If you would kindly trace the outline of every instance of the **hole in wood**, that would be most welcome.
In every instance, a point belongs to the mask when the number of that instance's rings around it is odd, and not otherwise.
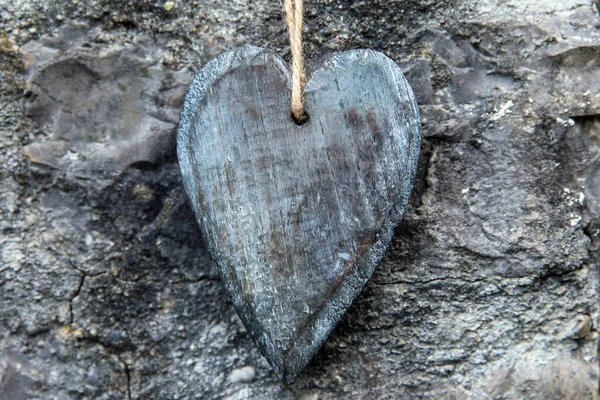
[[[309,120],[310,119],[308,113],[307,114],[305,110],[300,118],[296,118],[293,113],[290,113],[291,118],[294,122],[296,125],[301,126],[306,124]]]

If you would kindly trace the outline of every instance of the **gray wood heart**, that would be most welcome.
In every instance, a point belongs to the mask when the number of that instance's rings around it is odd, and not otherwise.
[[[218,265],[225,286],[241,319],[262,352],[285,383],[291,383],[320,347],[371,276],[384,254],[408,201],[417,164],[420,144],[420,119],[414,96],[399,67],[383,54],[368,50],[349,51],[330,58],[307,84],[305,96],[309,122],[299,127],[290,116],[290,75],[283,61],[274,52],[249,46],[227,52],[211,61],[197,74],[186,96],[178,132],[177,149],[184,185],[210,251]]]

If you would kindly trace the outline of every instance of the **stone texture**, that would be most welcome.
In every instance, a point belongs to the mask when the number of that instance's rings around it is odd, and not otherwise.
[[[71,59],[98,58],[103,52],[124,46],[139,51],[119,52],[117,57],[148,58],[157,50],[163,62],[154,66],[160,75],[198,69],[220,52],[245,43],[271,48],[289,59],[280,3],[266,0],[178,2],[167,12],[163,2],[29,0],[18,2],[0,0],[0,279],[0,399],[37,398],[107,399],[218,398],[312,399],[343,398],[598,398],[598,290],[600,106],[597,88],[600,77],[594,62],[600,43],[596,3],[588,0],[485,0],[315,1],[307,4],[305,54],[310,68],[331,53],[363,47],[381,50],[402,66],[419,102],[423,123],[423,143],[415,187],[401,226],[374,277],[294,386],[282,387],[235,314],[202,241],[183,192],[173,147],[152,163],[124,162],[106,170],[88,170],[83,161],[59,163],[52,168],[28,160],[24,147],[52,143],[56,136],[55,125],[38,126],[22,106],[27,82],[40,81],[21,52],[36,44],[48,48],[47,39],[64,42],[59,50]],[[65,139],[78,144],[79,154],[100,142],[84,132],[70,131]],[[71,26],[80,26],[91,47],[69,46]],[[248,366],[255,369],[254,381],[232,383],[232,371]],[[143,115],[163,97],[152,93],[141,108]],[[67,98],[72,86],[61,85],[55,95]],[[53,116],[51,104],[38,115]],[[136,40],[148,36],[146,46]]]
[[[27,44],[21,48],[26,69],[32,74],[26,83],[25,115],[49,134],[47,140],[33,142],[23,148],[31,162],[65,170],[74,175],[87,178],[97,176],[98,172],[120,170],[132,166],[155,166],[173,158],[173,131],[179,119],[179,112],[191,73],[186,67],[178,71],[163,68],[162,50],[145,35],[136,36],[135,43],[99,47],[93,43],[93,36],[85,32],[84,27],[68,26],[58,38],[47,38]]]

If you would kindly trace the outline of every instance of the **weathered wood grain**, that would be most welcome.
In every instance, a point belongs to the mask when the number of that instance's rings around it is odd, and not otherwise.
[[[213,257],[218,263],[223,280],[238,313],[262,352],[285,382],[291,382],[310,360],[371,276],[389,244],[394,228],[400,221],[411,191],[420,147],[420,120],[413,94],[398,66],[383,54],[367,50],[350,51],[330,58],[313,76],[306,88],[306,109],[310,118],[306,125],[296,126],[290,115],[290,79],[286,66],[276,54],[262,48],[244,47],[223,54],[207,64],[191,84],[182,112],[178,135],[178,154],[185,187]]]

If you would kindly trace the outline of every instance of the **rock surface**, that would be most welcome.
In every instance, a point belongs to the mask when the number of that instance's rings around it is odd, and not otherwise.
[[[295,385],[283,388],[243,328],[225,294],[184,196],[173,145],[178,108],[186,83],[203,64],[226,49],[246,43],[268,47],[289,58],[280,2],[199,0],[194,2],[121,1],[0,0],[0,291],[0,399],[55,399],[271,398],[275,399],[378,398],[598,398],[598,313],[600,201],[600,31],[595,0],[362,1],[322,0],[306,3],[305,47],[309,67],[329,53],[362,47],[381,50],[401,65],[418,98],[423,120],[423,143],[416,185],[403,222],[373,279]]]

